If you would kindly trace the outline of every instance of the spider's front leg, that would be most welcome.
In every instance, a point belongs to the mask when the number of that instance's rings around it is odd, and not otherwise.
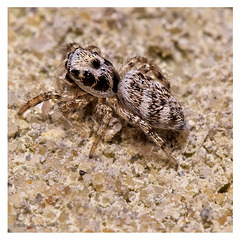
[[[148,58],[140,56],[136,56],[131,58],[130,58],[127,63],[124,64],[122,68],[121,73],[122,76],[130,70],[139,63],[144,64],[146,64],[136,70],[138,70],[139,71],[144,74],[148,73],[148,72],[152,71],[153,75],[166,87],[169,89],[170,89],[170,84],[169,80],[165,77],[164,76],[158,66],[148,59]]]
[[[91,148],[89,156],[91,158],[93,155],[99,142],[102,138],[106,131],[110,121],[111,120],[113,111],[112,110],[110,107],[103,103],[103,99],[101,98],[98,99],[97,109],[97,113],[104,117],[103,118],[101,125],[98,130],[96,134],[95,139]]]
[[[165,153],[170,161],[176,166],[178,166],[178,164],[176,160],[171,154],[169,150],[162,139],[147,122],[140,118],[139,116],[135,115],[125,108],[123,106],[116,96],[113,97],[108,99],[107,98],[107,103],[114,108],[115,112],[121,117],[130,123],[139,127],[145,134],[147,136],[158,146],[162,148],[162,149]]]
[[[72,99],[67,100],[63,100],[63,101],[59,103],[59,107],[62,112],[68,112],[82,108],[83,108],[90,102],[93,97],[90,95],[85,94],[84,96],[78,96]]]
[[[40,94],[27,102],[28,103],[24,104],[18,112],[18,115],[21,116],[22,116],[24,112],[30,108],[35,106],[40,103],[51,99],[51,100],[55,100],[61,98],[61,95],[57,92],[49,91],[51,92],[45,92],[41,94]]]

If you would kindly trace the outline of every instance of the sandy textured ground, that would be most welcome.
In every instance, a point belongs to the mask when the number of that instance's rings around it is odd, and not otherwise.
[[[9,126],[8,130],[9,148],[9,231],[14,232],[231,232],[233,223],[232,192],[232,22],[232,9],[220,8],[182,8],[94,9],[45,9],[19,9],[9,8],[9,79],[8,106]],[[164,131],[162,135],[173,155],[178,159],[180,166],[177,171],[171,167],[164,153],[146,138],[142,132],[115,117],[104,139],[100,144],[93,159],[87,157],[96,131],[100,122],[93,109],[75,113],[68,117],[61,115],[57,109],[49,111],[50,104],[36,107],[27,112],[23,119],[16,118],[16,114],[20,106],[28,99],[40,92],[54,89],[56,72],[61,58],[60,49],[66,42],[77,41],[83,45],[94,44],[99,46],[104,56],[114,63],[117,68],[129,57],[136,55],[144,55],[154,60],[170,76],[172,92],[183,106],[189,131],[189,135]]]

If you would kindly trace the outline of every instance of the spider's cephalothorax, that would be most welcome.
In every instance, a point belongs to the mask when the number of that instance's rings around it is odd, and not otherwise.
[[[85,49],[76,44],[71,48],[73,48],[71,52],[69,52],[66,58],[65,62],[65,66],[67,71],[67,75],[83,90],[87,92],[96,97],[102,97],[104,98],[113,96],[117,91],[117,86],[119,82],[119,75],[113,66],[111,62],[101,56],[100,55],[100,51],[95,46],[91,46]]]
[[[46,92],[39,95],[29,101],[19,110],[18,114],[22,115],[27,109],[47,100],[58,100],[60,108],[63,112],[79,109],[84,107],[90,102],[97,98],[98,102],[96,107],[97,113],[102,116],[102,123],[97,132],[89,156],[93,156],[96,148],[107,128],[112,117],[113,111],[128,122],[138,127],[157,145],[161,147],[173,164],[177,165],[177,162],[170,152],[162,139],[156,131],[156,128],[179,130],[183,130],[186,126],[182,109],[180,105],[170,92],[170,84],[167,78],[164,77],[158,67],[152,63],[147,58],[141,57],[134,57],[124,64],[118,73],[110,61],[101,56],[100,50],[94,46],[89,46],[84,48],[74,42],[65,46],[63,53],[63,61],[61,65],[61,72],[57,79],[57,85],[59,90],[55,92]],[[138,68],[136,67],[139,63],[143,65]],[[150,71],[154,76],[149,75]]]

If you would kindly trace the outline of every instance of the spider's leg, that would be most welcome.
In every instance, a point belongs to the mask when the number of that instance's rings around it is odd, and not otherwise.
[[[76,109],[85,107],[85,106],[90,102],[85,99],[74,99],[66,102],[62,102],[59,107],[62,112],[68,112]]]
[[[162,148],[162,149],[165,153],[170,161],[176,166],[178,165],[177,161],[176,160],[171,154],[169,150],[165,144],[163,140],[154,130],[151,125],[142,119],[138,116],[135,115],[128,110],[122,106],[121,102],[115,97],[113,97],[108,99],[107,98],[107,103],[111,106],[112,106],[116,113],[121,117],[130,123],[139,127],[145,134],[147,136],[158,146]]]
[[[133,67],[139,63],[144,64],[146,64],[136,70],[140,71],[144,74],[149,73],[147,72],[152,71],[154,75],[163,85],[169,89],[170,89],[170,83],[168,79],[163,75],[161,71],[156,64],[155,65],[152,61],[145,57],[140,56],[136,56],[129,59],[127,63],[123,65],[121,72],[122,77],[126,72],[127,72],[133,68]]]
[[[151,126],[147,123],[141,119],[135,117],[134,121],[133,122],[138,126],[139,126],[144,133],[151,138],[152,141],[155,142],[156,145],[162,148],[162,149],[165,153],[170,161],[176,166],[178,165],[177,161],[176,160],[171,154],[169,150],[165,144],[162,138],[153,130]]]
[[[52,99],[53,100],[61,98],[61,94],[60,96],[59,93],[50,91],[51,92],[46,92],[39,95],[35,97],[30,100],[25,104],[24,104],[18,112],[19,117],[20,116],[27,110],[32,107],[33,107],[42,102],[45,101]]]
[[[168,89],[170,90],[170,83],[168,79],[162,74],[160,70],[157,66],[153,64],[149,64],[148,67],[146,64],[137,70],[144,74],[148,73],[149,71],[153,71],[152,72],[157,79]]]
[[[120,73],[122,75],[123,75],[130,70],[136,65],[138,64],[136,63],[148,63],[148,59],[144,57],[138,56],[137,56],[130,58],[122,67]]]
[[[96,134],[95,139],[91,148],[89,156],[91,158],[93,155],[99,142],[102,138],[105,133],[106,130],[112,117],[112,109],[108,106],[104,104],[102,99],[99,99],[99,101],[97,105],[97,111],[100,115],[104,116],[103,117],[102,123],[98,130]]]
[[[91,100],[91,96],[89,95],[86,96],[82,97],[84,96],[79,96],[73,99],[59,103],[59,107],[62,112],[69,112],[80,108],[84,108],[90,101]]]

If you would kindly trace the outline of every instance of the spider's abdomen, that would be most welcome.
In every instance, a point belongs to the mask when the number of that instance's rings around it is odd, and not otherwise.
[[[143,74],[139,71],[135,70],[132,70],[127,72],[121,80],[118,86],[118,90],[117,94],[121,102],[126,106],[133,112],[146,121],[155,128],[168,129],[181,130],[185,128],[185,124],[184,115],[181,107],[177,100],[173,97],[169,90],[162,84],[158,81],[154,80],[150,77]]]

